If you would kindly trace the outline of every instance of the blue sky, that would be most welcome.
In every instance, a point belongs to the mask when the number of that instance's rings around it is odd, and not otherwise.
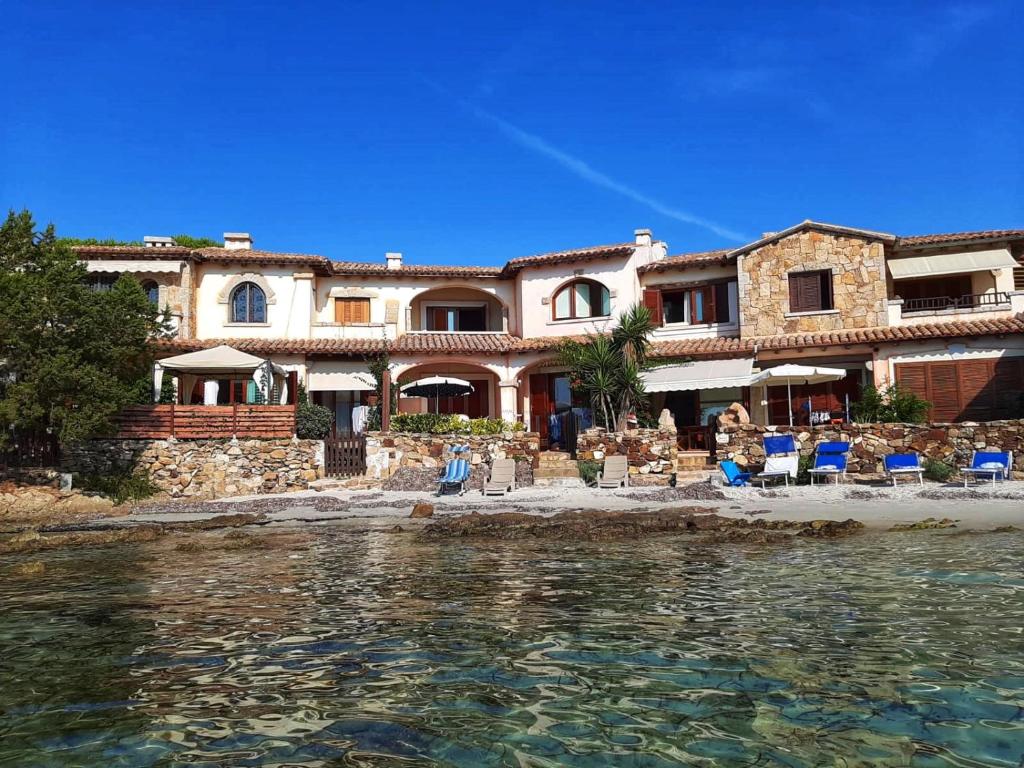
[[[68,236],[129,238],[179,232],[218,237],[225,231],[251,231],[259,248],[324,254],[334,259],[382,260],[385,250],[403,251],[410,263],[494,264],[518,255],[631,239],[634,228],[649,227],[676,252],[726,247],[809,218],[905,234],[1024,226],[1024,13],[1019,2],[996,0],[979,3],[715,3],[654,2],[424,3],[6,3],[1,28],[0,205],[30,210]]]

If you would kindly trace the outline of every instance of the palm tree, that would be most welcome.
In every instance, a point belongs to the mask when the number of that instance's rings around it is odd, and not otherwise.
[[[558,349],[558,361],[570,370],[572,384],[575,391],[584,395],[607,429],[624,429],[628,414],[647,401],[641,374],[646,367],[649,348],[648,336],[653,327],[648,309],[640,305],[634,305],[624,313],[610,335],[590,333],[584,341],[567,340]]]

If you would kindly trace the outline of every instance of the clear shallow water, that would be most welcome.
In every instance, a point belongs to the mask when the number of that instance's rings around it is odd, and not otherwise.
[[[607,544],[418,544],[396,535],[319,532],[308,550],[177,553],[165,543],[0,559],[0,765],[25,766],[747,766],[1020,766],[1024,749],[1024,535],[951,536],[929,534],[877,535],[779,548],[697,546],[685,537]],[[42,558],[48,569],[41,577],[12,577],[9,566]]]

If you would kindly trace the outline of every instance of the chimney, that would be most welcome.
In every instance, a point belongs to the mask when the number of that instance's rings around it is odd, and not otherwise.
[[[641,246],[648,246],[652,245],[652,233],[650,229],[643,228],[645,229],[636,229],[634,232],[636,245]]]
[[[231,232],[225,232],[223,236],[224,238],[224,246],[225,250],[252,250],[253,239],[249,233]]]
[[[774,231],[770,231],[768,232],[763,232],[761,236],[761,239],[769,239],[773,237],[778,233]]]
[[[397,270],[402,268],[402,253],[398,252],[388,252],[385,254],[388,270]]]
[[[176,246],[175,240],[171,237],[161,236],[144,236],[143,240],[145,247],[151,247],[155,248]]]

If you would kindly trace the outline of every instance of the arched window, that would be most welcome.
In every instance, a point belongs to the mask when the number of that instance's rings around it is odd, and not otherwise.
[[[150,302],[155,305],[159,305],[159,286],[155,281],[147,280],[142,283],[142,287]]]
[[[610,315],[610,294],[606,287],[594,281],[581,279],[570,282],[558,290],[554,296],[553,303],[553,316],[555,320],[588,318],[593,317],[602,317]]]
[[[245,282],[238,285],[234,290],[231,297],[231,321],[235,323],[266,323],[266,299],[263,290],[253,282]]]

